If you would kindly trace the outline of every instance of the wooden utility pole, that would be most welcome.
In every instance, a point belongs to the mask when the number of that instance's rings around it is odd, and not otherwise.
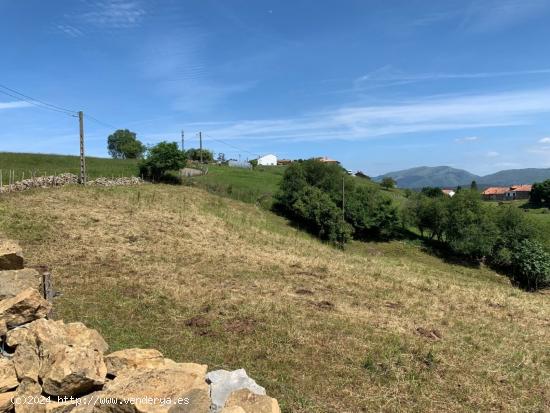
[[[84,144],[84,115],[82,111],[79,111],[78,114],[79,119],[80,135],[80,172],[79,183],[85,185],[86,183],[86,167],[85,163]]]
[[[202,165],[203,161],[203,157],[202,140],[202,132],[199,132],[200,148],[200,162]]]
[[[184,150],[184,132],[182,129],[181,134],[181,149],[183,153]]]

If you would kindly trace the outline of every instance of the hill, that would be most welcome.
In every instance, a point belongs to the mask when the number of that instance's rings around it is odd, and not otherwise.
[[[16,180],[21,180],[23,177],[30,178],[34,172],[35,176],[60,174],[66,172],[78,175],[80,170],[80,158],[77,156],[45,154],[17,153],[0,152],[0,169],[2,172],[2,179],[4,184],[8,183],[9,175],[9,171],[14,171]],[[108,158],[86,157],[87,174],[90,180],[103,176],[107,177],[134,176],[138,175],[137,160],[117,160]]]
[[[525,169],[520,169],[506,170],[484,176],[479,181],[480,184],[486,186],[506,186],[516,184],[530,184],[543,181],[550,178],[550,168],[545,169],[535,168],[527,168]]]
[[[398,171],[388,173],[374,178],[378,182],[386,177],[390,177],[396,180],[398,187],[405,188],[420,188],[428,186],[447,187],[452,187],[468,185],[474,180],[480,179],[479,177],[464,170],[452,168],[447,166],[428,167],[424,166]]]
[[[156,348],[177,361],[192,360],[225,369],[244,367],[281,402],[283,412],[439,411],[544,411],[548,399],[546,349],[550,340],[548,296],[543,293],[527,293],[510,285],[508,279],[484,267],[477,268],[446,262],[423,251],[415,242],[353,243],[344,251],[326,245],[293,227],[287,221],[254,205],[216,196],[198,188],[158,185],[135,187],[72,187],[7,194],[0,197],[0,234],[20,241],[28,252],[29,265],[50,264],[56,289],[62,293],[56,300],[57,317],[68,322],[79,320],[100,331],[114,350],[131,347]]]
[[[517,184],[525,184],[539,182],[550,178],[550,168],[546,169],[530,168],[525,169],[505,170],[492,174],[484,176],[478,176],[467,171],[446,166],[430,167],[423,166],[399,171],[391,172],[374,178],[375,181],[379,182],[386,177],[391,177],[397,181],[397,185],[402,188],[406,188],[417,189],[428,186],[444,187],[469,186],[473,180],[477,181],[478,185],[483,186],[507,186]]]

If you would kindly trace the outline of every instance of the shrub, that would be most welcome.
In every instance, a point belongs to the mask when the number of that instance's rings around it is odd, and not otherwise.
[[[185,152],[187,159],[195,161],[200,161],[201,159],[201,149],[193,148],[191,148]],[[202,161],[208,163],[213,162],[214,158],[214,155],[212,151],[206,149],[202,149]]]
[[[389,177],[384,177],[386,178],[383,178],[380,184],[383,188],[387,189],[391,189],[395,187],[396,186],[396,182],[393,178]]]
[[[175,142],[170,143],[164,141],[148,149],[147,156],[140,164],[140,173],[144,178],[157,181],[163,181],[164,179],[171,180],[168,175],[168,171],[177,171],[185,166],[186,160],[185,154],[178,148],[178,144]]]
[[[542,207],[550,207],[550,180],[546,180],[543,182],[534,184],[530,196],[530,203],[535,206]]]
[[[512,253],[512,266],[513,270],[512,275],[514,280],[522,287],[528,290],[535,290],[546,286],[550,284],[550,255],[544,249],[541,244],[536,241],[528,240],[522,240],[516,247]]]
[[[490,211],[482,202],[479,194],[473,191],[463,190],[450,199],[448,206],[448,217],[445,230],[446,240],[451,248],[454,252],[475,259],[480,259],[491,254],[496,243],[498,235],[498,228],[495,223]]]
[[[443,197],[443,193],[441,189],[437,187],[426,187],[422,188],[421,193],[426,196],[432,198]]]

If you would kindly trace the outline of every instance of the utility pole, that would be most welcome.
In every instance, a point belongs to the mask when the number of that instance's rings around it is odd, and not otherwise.
[[[78,114],[79,119],[80,135],[80,172],[79,183],[85,185],[86,183],[86,167],[85,163],[84,144],[84,115],[82,111],[79,111]]]
[[[182,129],[181,134],[181,149],[183,153],[184,150],[184,132]]]
[[[199,132],[200,148],[200,162],[202,165],[203,161],[203,157],[202,140],[202,132]]]

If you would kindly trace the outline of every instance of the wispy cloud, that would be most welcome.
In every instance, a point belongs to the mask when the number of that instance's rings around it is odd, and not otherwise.
[[[525,22],[531,19],[541,17],[550,11],[550,3],[546,0],[488,0],[472,2],[469,8],[465,9],[464,16],[461,26],[464,29],[473,32],[479,32],[496,31],[505,29]]]
[[[495,151],[490,151],[485,155],[488,157],[492,158],[500,156],[500,153]]]
[[[0,102],[0,110],[9,109],[14,109],[31,107],[32,106],[30,103],[23,101],[14,101],[12,102]]]
[[[147,13],[139,0],[105,0],[90,3],[89,10],[80,15],[80,19],[86,22],[103,28],[116,29],[122,29],[134,27],[140,24]]]
[[[70,37],[76,38],[79,37],[83,36],[83,32],[79,29],[70,25],[60,24],[56,26],[56,29]]]
[[[544,144],[550,144],[550,137],[546,137],[541,139],[537,142]]]
[[[390,65],[387,65],[360,77],[354,81],[354,85],[357,90],[394,86],[415,83],[432,81],[470,79],[480,79],[510,77],[519,77],[543,75],[550,75],[550,68],[515,71],[484,72],[466,73],[431,73],[409,74],[403,72]]]
[[[466,136],[468,137],[457,138],[456,137],[455,142],[460,143],[465,143],[478,141],[480,139],[476,136]]]
[[[450,130],[458,130],[531,124],[537,115],[550,113],[550,90],[520,91],[504,93],[457,96],[436,96],[423,99],[376,106],[349,106],[334,110],[314,113],[298,117],[279,119],[237,121],[214,127],[205,125],[204,130],[208,130],[211,134],[222,138],[303,141],[314,141],[330,139],[361,140],[390,135]]]

